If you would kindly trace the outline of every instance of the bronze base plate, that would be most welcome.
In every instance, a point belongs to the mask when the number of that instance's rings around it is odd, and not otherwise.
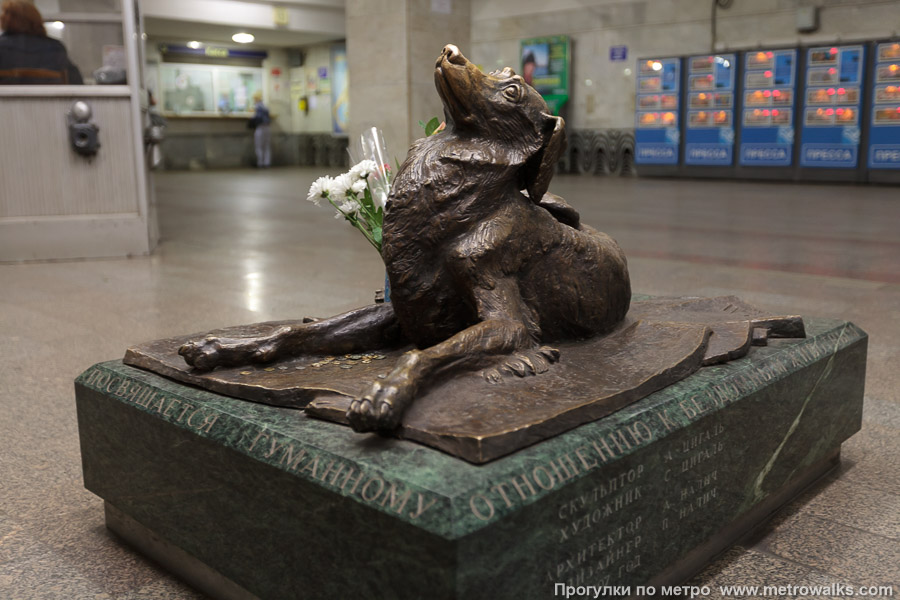
[[[494,384],[487,381],[481,372],[466,373],[435,384],[409,408],[396,435],[422,443],[475,463],[483,463],[604,416],[690,375],[704,365],[719,363],[745,355],[752,344],[764,344],[768,337],[804,337],[802,318],[795,316],[772,316],[731,297],[710,298],[659,298],[634,302],[628,317],[612,334],[587,340],[559,344],[560,361],[543,374],[520,378],[511,375]],[[375,378],[388,374],[406,349],[378,349],[350,356],[303,356],[268,364],[200,372],[190,368],[176,352],[184,342],[208,334],[204,333],[150,342],[128,349],[124,362],[183,382],[231,396],[283,407],[305,408],[309,415],[346,424],[345,413],[353,397],[360,395]],[[227,328],[213,333],[233,337],[262,335],[290,320]]]

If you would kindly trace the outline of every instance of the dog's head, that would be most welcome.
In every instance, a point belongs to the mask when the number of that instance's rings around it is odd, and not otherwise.
[[[437,60],[435,72],[436,87],[444,105],[448,127],[463,136],[467,135],[494,142],[501,148],[502,158],[510,166],[519,167],[521,189],[526,189],[534,202],[538,202],[546,191],[558,160],[566,145],[564,119],[552,115],[540,94],[511,69],[507,68],[486,74],[464,57],[455,45],[447,45]]]

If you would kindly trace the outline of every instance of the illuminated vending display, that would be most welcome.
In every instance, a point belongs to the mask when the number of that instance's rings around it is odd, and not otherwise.
[[[860,115],[864,74],[864,47],[860,45],[811,48],[807,50],[806,89],[803,106],[800,161],[800,165],[806,167],[853,168],[857,167],[860,138]]]
[[[685,165],[712,165],[727,166],[732,164],[734,140],[734,110],[735,72],[736,58],[734,54],[696,56],[687,58],[687,68],[688,72],[686,98],[687,112],[685,142]]]
[[[679,108],[680,58],[662,58],[660,59],[643,59],[638,61],[637,93],[635,131],[635,162],[639,164],[677,165],[679,156]]]
[[[794,114],[796,83],[797,49],[785,49],[770,51],[750,51],[745,53],[743,72],[744,79],[743,104],[741,114],[741,137],[739,163],[746,166],[790,166],[792,162],[795,120]]]
[[[869,154],[868,166],[873,169],[900,169],[900,43],[895,42],[877,44],[876,51],[874,77],[874,92],[872,96],[871,126],[869,137]]]

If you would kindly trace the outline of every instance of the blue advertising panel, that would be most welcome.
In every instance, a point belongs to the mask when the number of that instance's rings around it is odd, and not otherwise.
[[[638,60],[637,94],[635,126],[635,162],[639,164],[678,165],[679,156],[679,114],[680,58],[661,58]]]
[[[811,48],[807,50],[806,85],[801,136],[800,165],[804,167],[825,168],[856,168],[858,164],[860,137],[860,117],[864,80],[865,48],[861,45],[847,46],[832,46]]]
[[[797,52],[796,48],[770,51],[749,51],[744,54],[743,72],[744,82],[744,99],[741,116],[741,137],[739,163],[746,166],[790,166],[792,162],[795,123],[794,106],[796,88]]]
[[[900,169],[900,43],[896,42],[880,43],[876,46],[874,86],[872,97],[871,125],[869,138],[868,166],[873,169]]]
[[[687,109],[685,144],[685,165],[699,165],[731,166],[733,160],[734,134],[735,79],[736,59],[734,54],[694,56],[687,59],[688,78],[686,99]]]

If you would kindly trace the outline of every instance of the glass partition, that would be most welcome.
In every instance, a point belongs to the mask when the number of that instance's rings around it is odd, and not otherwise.
[[[174,63],[161,63],[159,67],[160,91],[160,102],[163,114],[174,115],[207,116],[238,114],[242,116],[253,112],[253,94],[262,88],[262,68]]]

